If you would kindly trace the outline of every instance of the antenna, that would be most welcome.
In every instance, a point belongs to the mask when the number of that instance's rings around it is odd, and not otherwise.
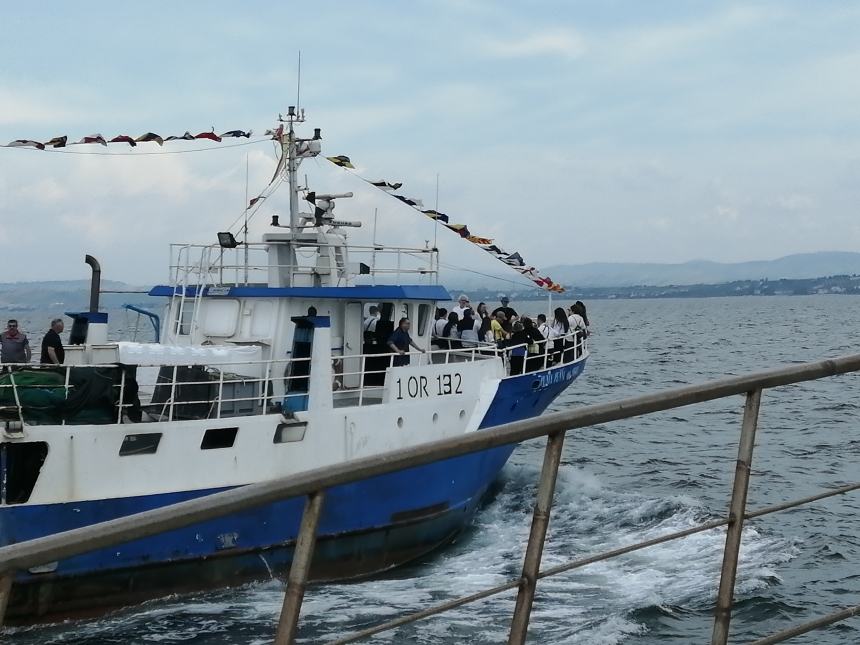
[[[301,81],[301,50],[298,51],[297,86],[297,94],[296,107],[300,109],[301,107],[300,95]]]
[[[377,222],[378,210],[376,207],[374,210],[373,230],[372,237],[372,246],[373,248],[371,266],[371,272],[372,284],[375,285],[376,283],[375,277],[376,275],[375,268],[376,270],[376,261],[377,241],[376,237],[377,233]]]
[[[434,231],[433,250],[436,254],[436,282],[439,283],[439,253],[437,241],[438,236],[439,216],[439,174],[437,171],[436,176],[435,208],[434,209],[436,214],[434,218]],[[430,269],[433,270],[433,254],[431,251],[430,258]]]
[[[437,248],[438,226],[439,216],[439,174],[437,171],[436,176],[435,205],[434,208],[436,215],[434,218],[434,249]]]
[[[248,217],[249,203],[248,199],[249,181],[249,156],[246,152],[245,202],[244,221],[244,282],[247,286],[249,275],[249,262],[248,239]]]

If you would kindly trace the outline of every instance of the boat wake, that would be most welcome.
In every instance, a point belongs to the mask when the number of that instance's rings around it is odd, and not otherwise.
[[[664,636],[681,615],[701,613],[705,626],[711,614],[725,533],[716,529],[541,580],[529,630],[536,642],[616,644],[647,641],[657,625]],[[507,467],[495,493],[467,531],[445,550],[375,580],[310,587],[304,603],[301,636],[316,643],[510,580],[518,575],[529,528],[538,470],[535,465],[513,463]],[[51,627],[15,629],[16,642],[101,645],[111,643],[268,643],[283,600],[283,585],[274,581],[187,598],[158,601],[96,621]],[[581,467],[561,466],[543,568],[687,528],[714,517],[695,497],[683,494],[660,499],[633,491],[613,490]],[[435,644],[442,642],[498,643],[506,639],[515,595],[513,591],[375,637],[375,642]],[[755,597],[756,591],[779,582],[778,568],[798,552],[793,541],[770,535],[753,525],[746,529],[740,562],[736,595],[740,599]],[[679,642],[689,637],[678,633]]]

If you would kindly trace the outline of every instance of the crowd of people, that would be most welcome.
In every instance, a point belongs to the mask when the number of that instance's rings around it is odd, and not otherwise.
[[[577,301],[567,311],[561,307],[554,309],[552,321],[548,322],[545,314],[540,314],[534,319],[519,315],[506,295],[500,296],[500,305],[490,312],[484,301],[473,308],[467,295],[461,293],[450,313],[444,308],[438,308],[432,330],[432,345],[436,350],[471,348],[492,344],[501,349],[506,347],[509,351],[510,374],[518,374],[538,370],[546,365],[570,362],[584,351],[583,341],[589,334],[589,321],[584,303]]]
[[[432,329],[432,347],[438,350],[474,348],[491,344],[499,348],[508,348],[511,374],[523,373],[540,369],[545,363],[554,364],[571,361],[583,351],[582,341],[589,335],[589,322],[584,303],[578,301],[567,311],[560,307],[556,308],[552,320],[548,322],[544,314],[537,315],[535,321],[526,316],[520,317],[505,294],[500,297],[500,306],[491,311],[483,301],[473,308],[467,295],[462,293],[451,311],[438,307]],[[378,306],[371,306],[363,323],[364,351],[370,354],[393,352],[395,366],[409,365],[409,348],[424,352],[409,335],[411,320],[401,317],[396,328]],[[10,319],[4,332],[0,333],[0,364],[28,364],[32,359],[28,336],[19,327],[18,320]],[[44,364],[63,365],[64,351],[60,335],[65,327],[61,318],[55,318],[42,340],[40,362]]]

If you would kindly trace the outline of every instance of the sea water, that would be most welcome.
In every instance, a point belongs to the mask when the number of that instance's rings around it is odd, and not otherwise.
[[[543,562],[545,567],[686,528],[726,515],[737,451],[744,398],[733,398],[579,430],[567,436]],[[584,373],[552,406],[556,411],[777,366],[858,352],[860,298],[841,296],[596,301],[589,304],[592,355]],[[539,581],[530,627],[530,643],[644,644],[708,642],[725,530],[713,530]],[[389,574],[361,582],[310,586],[305,597],[300,634],[303,642],[319,642],[506,581],[519,576],[545,440],[520,445],[505,468],[495,490],[470,527],[450,545]],[[732,641],[745,642],[858,602],[860,589],[860,499],[856,492],[750,522],[744,532],[732,624]],[[764,392],[749,497],[750,508],[759,508],[860,479],[860,376],[846,375]],[[11,630],[12,642],[28,644],[190,643],[244,645],[270,643],[283,597],[283,585],[270,581],[205,594],[154,601],[98,620]],[[510,623],[514,591],[371,638],[373,643],[503,643]],[[860,618],[791,641],[826,645],[860,642]],[[512,303],[523,311],[538,313],[546,303]]]

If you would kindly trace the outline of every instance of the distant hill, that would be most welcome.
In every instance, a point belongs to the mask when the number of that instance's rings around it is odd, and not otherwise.
[[[41,311],[54,309],[58,311],[68,311],[85,310],[89,304],[90,281],[86,280],[76,280],[72,281],[55,281],[0,283],[0,312],[32,311],[37,310]],[[99,305],[105,308],[115,308],[127,303],[135,304],[144,303],[152,304],[152,300],[144,293],[102,293]],[[103,280],[101,284],[101,290],[126,291],[146,291],[147,287],[134,286],[115,281]]]
[[[562,265],[543,267],[543,273],[550,276],[557,282],[578,287],[610,287],[648,285],[653,286],[715,284],[746,280],[767,280],[813,278],[823,276],[860,274],[860,253],[848,252],[819,252],[790,255],[773,260],[732,263],[722,263],[700,260],[677,264],[621,263],[590,263],[578,265]]]

